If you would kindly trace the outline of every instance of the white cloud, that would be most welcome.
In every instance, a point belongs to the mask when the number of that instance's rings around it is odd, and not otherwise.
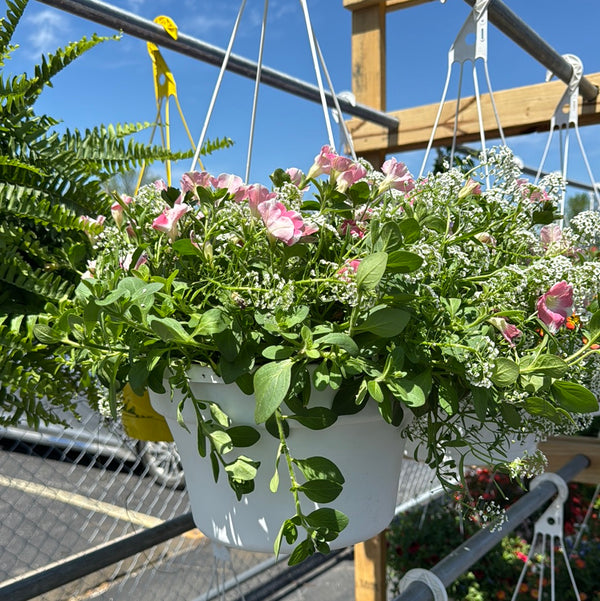
[[[27,34],[27,45],[24,49],[30,56],[39,57],[40,54],[53,52],[65,41],[65,34],[68,30],[66,18],[54,10],[48,9],[34,13],[27,18],[26,22],[32,30]]]

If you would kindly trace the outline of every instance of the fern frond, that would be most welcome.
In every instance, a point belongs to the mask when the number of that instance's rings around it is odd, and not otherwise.
[[[6,16],[0,20],[0,66],[3,65],[5,60],[14,48],[10,43],[15,30],[22,16],[28,1],[29,0],[6,0],[7,8]]]
[[[84,37],[77,41],[57,50],[56,53],[41,57],[41,63],[36,65],[34,69],[34,75],[29,81],[30,85],[28,90],[25,93],[26,98],[35,99],[41,92],[45,86],[51,85],[51,81],[54,76],[83,54],[97,45],[106,41],[120,39],[120,36],[113,36],[109,37],[93,34],[91,38]]]

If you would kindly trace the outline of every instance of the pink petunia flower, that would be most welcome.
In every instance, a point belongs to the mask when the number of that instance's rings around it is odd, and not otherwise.
[[[303,182],[304,178],[304,173],[300,169],[296,168],[289,168],[285,171],[290,177],[291,183],[297,187]]]
[[[365,177],[367,173],[365,168],[360,163],[352,163],[349,168],[339,174],[336,179],[336,189],[340,192],[344,192],[355,183]]]
[[[495,327],[500,331],[502,335],[509,344],[513,347],[515,346],[513,339],[518,337],[518,336],[522,335],[522,331],[518,329],[515,325],[510,323],[504,318],[493,317],[488,321]]]
[[[211,185],[212,176],[207,172],[199,172],[196,171],[184,173],[180,180],[180,185],[182,193],[191,192],[193,193],[194,197],[198,198],[196,187],[203,187],[205,188]]]
[[[120,228],[123,222],[124,218],[124,205],[128,205],[133,202],[133,198],[124,194],[121,197],[121,202],[115,202],[111,207],[111,214],[116,225]]]
[[[179,235],[177,223],[181,217],[191,209],[191,207],[184,203],[177,204],[170,208],[165,209],[162,214],[153,221],[152,228],[165,233],[168,235],[171,242],[175,240]]]
[[[469,196],[474,195],[476,196],[481,195],[481,185],[477,182],[471,178],[469,178],[463,187],[458,194],[458,200],[463,199]]]
[[[260,184],[252,184],[246,188],[246,192],[245,197],[248,201],[251,212],[255,217],[260,217],[260,212],[258,207],[261,203],[276,197],[276,193],[272,192],[267,188]]]
[[[312,233],[317,230],[312,225],[307,227],[304,222],[301,215],[295,211],[289,210],[280,202],[271,199],[263,202],[258,205],[258,209],[269,234],[273,237],[283,241],[288,245],[293,245],[303,236]]]
[[[167,190],[168,188],[166,184],[163,179],[159,179],[153,182],[153,183],[155,190],[159,192]]]
[[[317,177],[322,174],[329,174],[331,169],[331,160],[337,156],[338,156],[330,146],[326,145],[321,148],[320,153],[315,157],[314,162],[307,175],[307,179],[311,179]]]
[[[383,163],[381,170],[386,176],[379,186],[378,193],[380,194],[392,188],[406,193],[412,190],[415,186],[415,182],[406,165],[397,161],[396,159],[392,157]]]
[[[211,182],[215,189],[221,189],[225,188],[232,195],[236,201],[241,201],[245,196],[246,192],[246,188],[243,183],[243,180],[239,176],[231,174],[220,174],[217,178],[211,177]]]
[[[572,314],[573,300],[573,286],[564,281],[555,284],[543,295],[538,300],[536,304],[539,319],[546,325],[552,333],[556,333],[565,322],[568,316]]]
[[[560,244],[562,237],[562,230],[560,226],[556,224],[550,224],[542,227],[540,233],[540,240],[543,247],[547,249],[552,245]]]

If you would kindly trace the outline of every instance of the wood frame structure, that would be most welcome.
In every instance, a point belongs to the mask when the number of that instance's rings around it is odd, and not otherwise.
[[[386,112],[386,16],[388,12],[428,3],[434,0],[343,0],[344,7],[352,11],[352,90],[358,102]],[[348,122],[356,152],[378,165],[384,160],[386,154],[426,147],[439,104],[432,104],[387,113],[399,120],[397,128],[390,129],[355,119]],[[556,81],[494,92],[494,98],[505,135],[512,136],[535,132],[548,131],[552,114],[565,89],[563,82]],[[457,144],[468,142],[479,138],[479,126],[474,96],[461,99]],[[454,116],[457,101],[447,101],[444,106],[433,144],[437,146],[448,145],[452,139]],[[600,95],[593,100],[581,102],[579,124],[588,125],[600,123]],[[484,124],[490,124],[485,131],[486,138],[498,137],[498,131],[488,94],[481,96]],[[600,88],[600,72],[585,76],[591,83]]]
[[[352,11],[352,90],[357,102],[386,113],[386,17],[388,12],[428,3],[435,0],[343,0],[343,6]],[[350,120],[348,124],[356,152],[376,166],[380,166],[388,154],[427,147],[439,104],[432,104],[387,113],[398,119],[398,127],[391,129],[357,119]],[[505,137],[550,130],[550,118],[565,89],[565,83],[559,81],[533,85],[494,92],[494,99]],[[386,601],[386,541],[383,533],[365,542],[355,545],[355,601]],[[600,482],[600,439],[559,437],[544,443],[541,448],[548,458],[550,471],[558,468],[577,453],[585,454],[590,460],[590,466],[578,476],[577,481],[596,484]],[[480,132],[475,97],[461,99],[458,121],[457,145],[479,139]],[[434,147],[448,145],[452,142],[456,101],[450,100],[444,104],[433,142]],[[595,99],[580,103],[579,125],[600,124],[600,94]],[[486,139],[498,138],[499,134],[490,99],[488,93],[480,98],[484,124],[493,124],[485,129]],[[585,76],[591,83],[600,88],[600,72]]]

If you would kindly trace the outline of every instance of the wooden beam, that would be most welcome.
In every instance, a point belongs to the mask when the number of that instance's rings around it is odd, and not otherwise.
[[[555,437],[539,445],[540,450],[546,455],[549,461],[547,471],[554,472],[559,469],[572,458],[575,454],[582,454],[588,457],[591,461],[590,466],[578,474],[574,481],[589,484],[596,485],[600,483],[600,439],[591,437]]]
[[[565,83],[557,81],[494,92],[494,98],[505,137],[549,130],[551,118],[559,101],[565,90]],[[357,153],[361,154],[382,151],[388,153],[425,148],[429,140],[439,105],[432,104],[392,112],[389,114],[399,119],[399,126],[395,131],[354,119],[348,123]],[[457,140],[459,144],[479,139],[479,124],[475,97],[461,99],[461,106],[459,114]],[[452,140],[456,100],[445,102],[434,140],[434,146],[450,145]],[[481,97],[483,119],[486,139],[499,138],[499,133],[488,93]],[[600,123],[600,96],[592,102],[585,102],[580,105],[579,126]],[[594,84],[600,86],[600,72],[586,76]]]
[[[382,533],[365,542],[354,545],[355,581],[355,601],[386,601],[387,597],[386,574],[386,554],[387,544],[385,534]]]
[[[343,7],[353,11],[376,5],[383,5],[387,13],[395,10],[407,8],[434,1],[435,0],[343,0]]]
[[[383,4],[378,3],[352,12],[352,90],[357,102],[374,108],[381,111],[386,111],[386,17]],[[385,158],[384,153],[378,150],[365,157],[375,165],[382,163]]]

